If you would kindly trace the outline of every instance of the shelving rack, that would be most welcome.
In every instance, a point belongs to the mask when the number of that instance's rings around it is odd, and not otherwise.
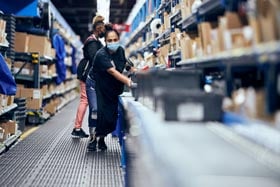
[[[64,85],[58,88],[55,82],[57,74],[53,72],[53,74],[45,76],[40,74],[40,66],[45,65],[49,67],[54,65],[56,61],[55,57],[40,55],[39,52],[15,52],[14,47],[14,43],[15,31],[20,32],[26,32],[29,34],[44,36],[51,39],[53,33],[52,31],[54,22],[58,23],[59,25],[67,34],[62,36],[66,45],[70,45],[79,50],[82,45],[82,43],[65,20],[58,11],[51,1],[47,0],[28,0],[21,2],[17,2],[14,0],[8,2],[0,2],[0,8],[4,13],[4,18],[8,20],[7,24],[8,34],[7,38],[11,46],[1,46],[0,48],[8,57],[12,59],[12,74],[13,72],[17,83],[23,84],[26,88],[40,89],[47,86],[51,86],[57,88],[52,93],[42,96],[42,104],[41,108],[37,110],[31,109],[26,109],[27,119],[29,115],[31,120],[32,121],[41,123],[48,119],[51,115],[45,112],[45,105],[59,97],[63,101],[57,110],[59,110],[74,98],[64,99],[69,97],[69,94],[65,96],[65,94],[69,93],[76,88],[77,84],[70,84],[70,80],[74,80],[76,76],[72,75],[65,80],[65,84],[68,83],[64,90]],[[32,64],[33,75],[27,75],[21,72],[25,66],[29,66]],[[22,62],[18,72],[14,73],[13,66],[13,61]]]
[[[264,109],[266,114],[271,115],[279,112],[280,106],[279,79],[280,69],[280,46],[278,41],[254,44],[249,48],[239,48],[218,53],[214,55],[202,56],[197,55],[193,58],[182,60],[181,53],[181,49],[169,50],[168,60],[173,66],[162,68],[171,71],[175,70],[196,71],[202,72],[204,84],[210,84],[216,80],[225,85],[223,92],[225,97],[231,97],[234,91],[240,87],[244,88],[253,87],[256,89],[263,88],[265,101]],[[225,12],[229,11],[237,13],[239,4],[246,2],[246,0],[204,0],[202,4],[197,8],[197,12],[191,14],[182,19],[182,11],[174,8],[179,1],[162,1],[154,10],[152,19],[159,18],[163,21],[163,12],[169,13],[170,28],[166,29],[160,34],[153,37],[151,41],[147,41],[143,33],[149,31],[150,19],[144,19],[150,14],[142,15],[141,10],[146,8],[145,2],[143,3],[138,14],[134,15],[133,23],[131,32],[126,34],[127,39],[124,42],[128,48],[140,39],[142,39],[142,45],[134,51],[128,51],[133,55],[147,51],[151,52],[151,48],[158,48],[168,43],[172,33],[176,28],[192,36],[197,36],[199,31],[199,24],[206,22],[217,22],[220,16],[223,16]],[[126,141],[128,156],[131,150],[133,155],[141,154],[146,151],[148,154],[153,155],[151,159],[159,158],[161,154],[155,156],[154,150],[161,146],[157,142],[163,142],[164,137],[169,137],[171,129],[177,129],[191,128],[192,123],[186,122],[167,122],[162,120],[157,122],[151,120],[158,120],[157,115],[161,115],[161,110],[156,112],[149,118],[145,115],[155,111],[145,112],[141,112],[142,108],[153,108],[153,103],[144,96],[138,100],[141,104],[129,101],[127,115],[130,121],[130,133],[127,134]],[[260,147],[253,151],[260,150],[260,152],[255,152],[255,158],[267,151],[268,155],[272,152],[272,157],[279,161],[279,139],[280,135],[279,130],[279,124],[271,124],[265,121],[253,119],[239,113],[228,112],[224,112],[223,119],[218,128],[209,128],[220,135],[224,136],[221,128],[226,129],[228,137],[233,136],[239,136],[248,140],[253,148]],[[196,138],[186,132],[184,137],[183,130],[177,132],[173,139],[175,141],[171,145],[179,149],[179,142],[182,146],[180,150],[184,150],[187,146],[183,147],[181,140],[174,138],[182,132],[182,137]],[[140,167],[131,169],[146,170],[145,166],[152,168],[148,163],[144,164],[148,156],[143,154],[144,159],[137,158],[132,161],[139,161],[140,165],[133,163],[129,166],[135,166]],[[185,169],[180,165],[184,159],[188,162],[190,158],[180,159],[180,163],[177,163],[167,168],[178,168],[177,172]],[[202,140],[205,136],[198,136],[202,146],[218,147],[218,143],[212,144],[209,142],[203,144]],[[194,125],[200,126],[203,129],[194,132],[201,132],[210,127],[205,123],[198,123]],[[155,65],[147,74],[152,76],[154,70],[160,67]],[[153,172],[160,170],[165,171],[160,165]],[[143,149],[133,147],[134,145],[146,147]],[[168,163],[164,157],[160,163]],[[271,165],[270,158],[267,157],[268,165]],[[157,136],[161,132],[167,134]],[[143,84],[138,84],[143,90]],[[168,142],[162,148],[169,146]],[[176,184],[168,184],[167,186],[178,185]],[[153,128],[155,128],[153,132],[149,131]],[[202,148],[200,154],[204,154]],[[129,174],[134,180],[133,174]],[[150,138],[146,135],[151,133]],[[149,125],[153,122],[153,126]]]
[[[181,60],[180,50],[173,51],[168,54],[169,59],[173,65],[172,67],[188,69],[200,69],[205,72],[205,76],[210,73],[218,72],[225,75],[226,83],[226,95],[231,96],[234,89],[234,81],[236,74],[240,72],[244,74],[255,69],[264,74],[264,85],[266,93],[266,104],[267,102],[266,110],[268,113],[272,113],[279,109],[279,96],[277,93],[277,86],[278,82],[276,76],[279,72],[279,64],[277,59],[279,59],[279,42],[273,42],[254,46],[249,49],[239,49],[223,52],[217,55],[211,56],[198,57],[186,60]],[[193,13],[183,20],[181,14],[181,10],[177,10],[169,16],[171,28],[166,30],[147,45],[142,47],[136,51],[132,51],[132,54],[137,53],[142,53],[145,51],[151,51],[151,48],[157,48],[157,46],[152,44],[159,44],[164,45],[164,42],[169,39],[170,33],[174,31],[174,28],[178,28],[183,32],[190,33],[197,32],[198,24],[204,21],[210,21],[217,20],[219,16],[223,15],[226,10],[233,11],[237,10],[238,3],[245,1],[243,0],[234,1],[232,0],[228,1],[222,0],[207,0],[200,5],[195,13]],[[127,47],[137,41],[137,39],[142,37],[145,40],[143,33],[149,31],[149,25],[152,20],[150,19],[143,23],[144,18],[140,11],[137,16],[135,16],[132,27],[133,32],[126,35],[129,39],[126,44]],[[170,13],[173,5],[170,1],[162,1],[153,13],[154,17],[161,17],[164,11]],[[145,2],[140,10],[147,8]],[[135,25],[139,25],[139,26],[134,29]]]
[[[0,43],[0,52],[3,56],[8,58],[10,59],[12,64],[13,64],[15,57],[14,47],[15,27],[15,19],[14,15],[8,15],[4,14],[3,16],[1,13],[1,19],[5,20],[6,22],[6,29],[4,30],[7,34],[7,35],[6,39],[10,42],[9,43],[8,45]],[[0,154],[6,151],[11,145],[15,143],[20,136],[22,132],[19,130],[17,130],[17,132],[6,139],[4,142],[0,143]],[[7,115],[13,117],[13,113],[16,108],[17,108],[17,104],[15,103],[12,104],[8,106],[2,107],[1,108],[0,113],[0,117],[4,117]],[[12,70],[13,66],[11,66],[11,68]],[[0,103],[1,106],[3,104],[1,103]]]

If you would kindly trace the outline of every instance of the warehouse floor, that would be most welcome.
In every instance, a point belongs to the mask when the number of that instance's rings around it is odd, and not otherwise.
[[[78,103],[78,98],[65,107],[57,114],[25,138],[19,142],[8,151],[0,156],[0,186],[74,186],[115,187],[124,186],[123,170],[120,166],[120,148],[117,138],[109,137],[105,140],[108,146],[108,150],[104,152],[88,152],[86,147],[89,139],[72,139],[71,135],[76,110]],[[87,129],[86,120],[84,120],[84,129]]]

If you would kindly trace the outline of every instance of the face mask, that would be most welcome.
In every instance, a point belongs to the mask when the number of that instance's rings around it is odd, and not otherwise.
[[[99,34],[99,38],[103,38],[105,36],[105,32],[100,32]]]
[[[112,51],[114,52],[117,51],[118,47],[119,49],[120,43],[118,42],[115,42],[111,43],[107,43],[107,48]]]

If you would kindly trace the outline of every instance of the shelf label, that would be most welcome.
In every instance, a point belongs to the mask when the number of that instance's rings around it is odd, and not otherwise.
[[[36,99],[40,99],[41,97],[41,91],[39,90],[33,90],[33,98]]]
[[[177,119],[180,121],[189,121],[187,120],[194,121],[199,121],[203,119],[204,115],[204,108],[202,104],[198,103],[183,103],[179,105],[178,104],[177,113]]]

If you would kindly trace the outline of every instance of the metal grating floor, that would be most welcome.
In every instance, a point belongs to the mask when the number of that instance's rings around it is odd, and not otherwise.
[[[87,152],[87,148],[88,139],[72,139],[70,135],[73,127],[74,120],[78,99],[63,108],[60,113],[53,117],[32,134],[22,141],[16,144],[12,149],[0,156],[0,186],[60,186],[74,186],[115,187],[119,187],[124,186],[124,180],[122,168],[120,166],[120,148],[117,138],[107,137],[105,140],[108,146],[108,150],[104,152]],[[86,123],[84,123],[84,130],[88,129]]]

